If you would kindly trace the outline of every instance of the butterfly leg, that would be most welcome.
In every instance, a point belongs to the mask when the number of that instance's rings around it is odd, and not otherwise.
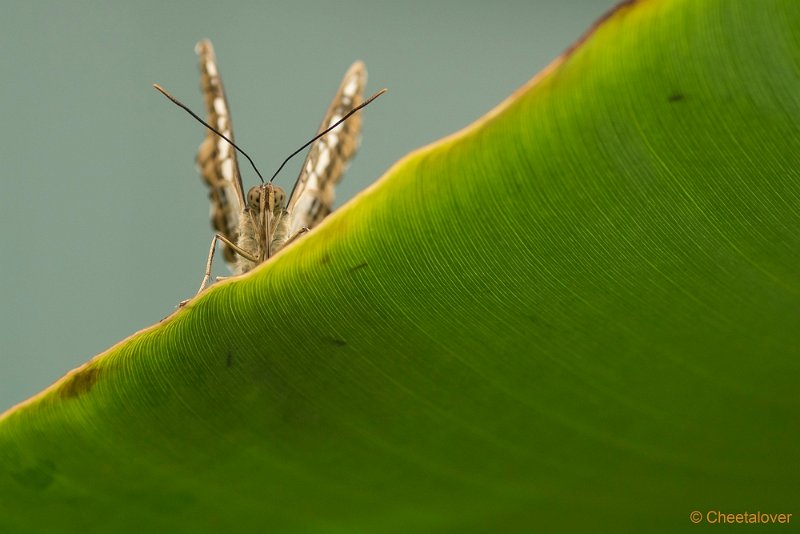
[[[216,249],[217,239],[222,241],[238,254],[251,261],[257,262],[257,258],[242,249],[225,237],[219,234],[215,234],[212,240],[209,252],[204,276],[199,289],[198,294],[205,290],[210,280],[214,255]],[[223,277],[218,277],[217,280],[221,279]]]
[[[238,254],[250,261],[256,263],[260,263],[259,259],[241,248],[225,237],[220,234],[215,234],[211,242],[204,276],[197,294],[199,294],[206,289],[211,278],[214,254],[216,250],[217,241],[220,240],[222,241]],[[304,234],[310,231],[308,227],[303,227],[288,240],[287,239],[286,246]],[[179,307],[183,307],[190,299],[179,302]],[[216,277],[215,281],[222,280],[229,277]]]
[[[207,286],[211,276],[211,272],[213,263],[213,259],[216,248],[217,240],[222,239],[227,242],[230,242],[218,234],[215,234],[211,242],[205,272],[199,289],[195,296],[201,293]],[[187,304],[191,299],[185,299],[178,304],[178,307],[181,308]],[[237,246],[233,249],[239,248]]]
[[[311,230],[307,227],[302,227],[301,229],[297,231],[294,235],[287,240],[284,246],[287,246],[306,233],[310,231]]]

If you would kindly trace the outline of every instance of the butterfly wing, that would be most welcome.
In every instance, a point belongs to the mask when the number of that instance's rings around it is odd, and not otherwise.
[[[340,181],[348,162],[354,155],[358,147],[361,128],[361,115],[357,113],[343,123],[319,139],[311,146],[289,200],[287,208],[290,215],[288,237],[294,236],[303,228],[313,228],[332,211],[335,185]],[[322,132],[363,101],[363,93],[367,78],[366,68],[362,62],[357,61],[347,71],[318,131]]]
[[[200,174],[209,188],[209,197],[211,204],[211,221],[214,229],[233,243],[237,243],[239,222],[246,205],[235,149],[226,141],[210,130],[206,130],[206,136],[199,148],[196,160]],[[207,122],[229,138],[234,140],[230,113],[221,78],[218,71],[213,47],[209,40],[202,40],[196,46],[195,50],[199,58],[201,77],[201,87],[207,114]],[[236,253],[226,245],[224,249],[224,256],[227,263],[232,266],[236,261]]]

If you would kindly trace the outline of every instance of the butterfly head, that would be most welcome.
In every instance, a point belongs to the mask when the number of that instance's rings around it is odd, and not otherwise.
[[[274,212],[282,211],[285,207],[286,199],[286,195],[282,188],[274,186],[270,183],[253,186],[249,191],[247,197],[247,208],[257,213],[259,212],[262,204],[269,210],[270,209]]]

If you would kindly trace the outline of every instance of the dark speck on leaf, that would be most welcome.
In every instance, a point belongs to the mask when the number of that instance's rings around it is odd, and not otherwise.
[[[326,340],[338,347],[343,347],[347,345],[347,341],[340,338],[328,337],[326,337]]]
[[[226,360],[225,363],[227,368],[232,368],[234,364],[234,355],[232,351],[228,351],[226,356]]]
[[[90,391],[96,382],[99,376],[100,370],[95,367],[89,367],[75,373],[69,377],[60,389],[60,394],[62,398],[74,398]]]
[[[331,259],[329,254],[325,253],[320,260],[320,264],[323,265],[330,263],[330,259]]]
[[[348,269],[348,273],[353,273],[359,270],[368,266],[367,262],[363,262],[361,263]]]
[[[677,93],[672,93],[668,98],[669,103],[670,102],[677,102],[681,101],[685,99],[685,95],[681,93]]]
[[[16,480],[21,485],[37,491],[42,491],[48,488],[53,482],[56,469],[55,465],[52,461],[44,460],[32,467],[16,472],[11,473],[12,478]]]

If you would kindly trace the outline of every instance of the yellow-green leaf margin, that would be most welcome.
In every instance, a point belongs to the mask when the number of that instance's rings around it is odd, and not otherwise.
[[[0,416],[0,532],[366,532],[645,531],[693,528],[693,510],[705,524],[726,513],[793,514],[799,501],[800,303],[800,4],[794,0],[643,0],[622,4],[552,65],[475,125],[401,160],[378,182],[253,274],[217,284],[172,316],[114,346],[39,395]]]

